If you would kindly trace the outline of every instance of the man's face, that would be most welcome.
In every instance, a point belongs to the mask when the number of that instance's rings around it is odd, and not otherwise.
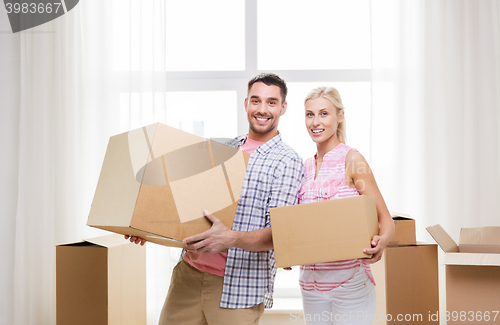
[[[282,100],[280,88],[274,85],[269,86],[261,82],[255,82],[252,86],[245,101],[245,107],[250,128],[249,133],[249,138],[263,142],[267,141],[277,135],[277,129],[280,116],[284,114],[286,110],[287,104]]]

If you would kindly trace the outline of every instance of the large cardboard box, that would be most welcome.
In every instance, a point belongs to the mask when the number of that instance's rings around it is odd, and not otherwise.
[[[371,247],[371,238],[379,232],[378,219],[374,199],[363,195],[352,197],[283,207],[270,208],[272,232],[276,262],[277,267],[283,267],[349,259],[371,257],[362,250]]]
[[[141,237],[149,241],[168,246],[183,247],[182,240],[187,237],[204,231],[210,228],[211,224],[202,212],[206,209],[222,221],[227,227],[231,229],[244,178],[249,155],[242,151],[214,141],[205,139],[183,131],[158,123],[111,137],[108,146],[88,220],[88,225],[122,234]]]
[[[60,245],[56,247],[56,275],[57,325],[143,325],[147,324],[146,309],[146,256],[145,247],[127,242],[120,235],[111,235],[69,244]]]
[[[415,245],[417,244],[416,239],[415,220],[408,215],[403,213],[391,212],[392,218],[394,222],[395,226],[395,232],[391,240],[388,244],[390,246],[398,246]]]
[[[380,261],[370,266],[376,282],[377,309],[373,318],[373,325],[381,325],[397,323],[406,324],[439,324],[438,259],[437,245],[418,243],[417,245],[407,246],[387,246]]]
[[[462,228],[458,246],[439,224],[431,227],[426,228],[445,253],[443,262],[446,270],[446,318],[448,323],[483,324],[500,324],[500,254],[490,253],[498,250],[496,243],[498,243],[500,227]]]

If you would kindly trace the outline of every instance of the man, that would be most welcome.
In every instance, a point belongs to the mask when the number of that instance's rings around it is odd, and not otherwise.
[[[270,207],[291,205],[296,203],[303,176],[303,168],[302,159],[288,146],[282,142],[278,129],[279,119],[286,112],[287,106],[286,100],[287,90],[286,83],[275,74],[260,74],[249,81],[245,107],[249,124],[248,134],[234,139],[228,144],[251,153],[232,229],[232,231],[206,210],[205,215],[213,224],[209,231],[184,239],[187,249],[182,261],[174,268],[170,287],[160,319],[159,324],[211,324],[215,325],[234,324],[257,324],[266,307],[272,307],[272,295],[276,270],[274,255],[269,212]],[[141,239],[131,238],[131,241],[141,242]]]

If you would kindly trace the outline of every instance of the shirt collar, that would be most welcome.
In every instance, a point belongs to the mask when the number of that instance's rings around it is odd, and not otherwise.
[[[261,154],[265,155],[266,154],[273,148],[278,145],[282,142],[281,135],[278,131],[278,133],[276,136],[264,143],[255,150]],[[237,137],[235,140],[239,143],[239,146],[243,145],[247,138],[248,138],[248,134],[245,134],[247,135]]]

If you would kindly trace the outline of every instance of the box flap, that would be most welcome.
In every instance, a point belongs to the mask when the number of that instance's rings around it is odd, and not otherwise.
[[[403,213],[399,212],[391,211],[391,216],[393,220],[413,220],[413,219],[410,215]]]
[[[459,251],[458,246],[454,241],[439,224],[432,226],[425,228],[443,250],[445,252],[457,252]]]
[[[87,223],[90,226],[105,226],[109,225],[120,226],[129,226],[132,218],[141,183],[137,182],[134,170],[132,156],[133,143],[129,143],[129,138],[127,132],[110,138],[92,203]],[[144,157],[142,157],[145,163],[148,156],[148,150],[143,150]]]
[[[500,254],[492,254],[470,253],[445,253],[444,256],[444,265],[465,265],[488,266],[500,266]]]
[[[481,227],[477,228],[462,228],[461,230],[459,242],[460,246],[459,248],[460,252],[481,253],[500,253],[500,227]]]
[[[110,234],[112,235],[109,235],[87,239],[85,239],[85,241],[96,245],[109,248],[126,244],[128,243],[124,238],[123,236],[114,234]]]

